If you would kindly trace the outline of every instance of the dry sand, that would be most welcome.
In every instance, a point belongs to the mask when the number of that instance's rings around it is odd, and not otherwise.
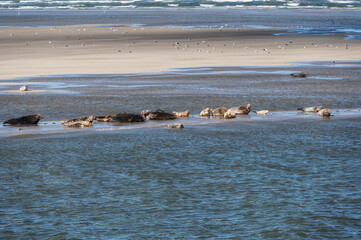
[[[273,35],[275,31],[263,30],[209,29],[194,29],[159,27],[128,27],[70,26],[72,27],[20,28],[4,28],[0,30],[0,80],[7,80],[22,77],[28,77],[44,75],[71,74],[105,74],[151,72],[165,71],[174,68],[180,68],[214,66],[280,66],[302,61],[328,61],[349,60],[360,60],[361,52],[361,41],[346,41],[342,35],[323,36],[305,35],[292,36],[288,35],[278,36]]]

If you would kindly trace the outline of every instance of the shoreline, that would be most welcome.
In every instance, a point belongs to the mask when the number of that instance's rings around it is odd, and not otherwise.
[[[360,60],[358,52],[361,52],[361,41],[344,40],[344,35],[273,35],[282,31],[267,29],[233,29],[229,28],[215,29],[182,28],[168,27],[110,27],[95,25],[85,25],[81,26],[18,28],[1,28],[0,33],[0,80],[11,80],[16,78],[49,75],[89,74],[110,74],[151,73],[168,71],[175,68],[184,68],[209,66],[214,67],[237,66],[257,66],[261,67],[274,66],[288,66],[295,62],[314,61],[329,61]]]

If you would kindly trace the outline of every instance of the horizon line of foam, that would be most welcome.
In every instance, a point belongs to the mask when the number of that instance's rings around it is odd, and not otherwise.
[[[347,10],[361,10],[361,6],[338,7],[318,6],[279,6],[273,5],[263,6],[265,5],[259,6],[249,6],[241,5],[229,6],[231,5],[219,6],[206,4],[202,4],[198,6],[180,6],[177,4],[170,4],[167,6],[147,6],[149,7],[141,6],[130,5],[120,6],[107,6],[85,7],[73,7],[75,6],[54,7],[27,6],[10,8],[10,7],[3,8],[0,6],[1,11],[7,10],[11,11],[34,10],[113,10],[136,9],[140,10],[155,9],[211,9],[209,8],[216,9],[262,9],[314,9]]]

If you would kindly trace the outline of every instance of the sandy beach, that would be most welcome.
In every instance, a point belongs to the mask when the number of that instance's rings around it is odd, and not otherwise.
[[[21,77],[67,74],[107,74],[153,72],[159,72],[177,68],[201,67],[210,66],[214,67],[227,66],[282,66],[303,61],[325,61],[360,60],[361,42],[345,40],[343,35],[274,35],[280,32],[275,30],[217,28],[213,29],[180,28],[170,27],[122,27],[90,25],[85,26],[47,27],[23,28],[1,28],[0,33],[0,80],[8,80]]]

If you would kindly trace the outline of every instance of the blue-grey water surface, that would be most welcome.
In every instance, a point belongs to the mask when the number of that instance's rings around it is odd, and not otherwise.
[[[360,119],[345,119],[341,121],[314,119],[306,120],[253,123],[252,122],[190,127],[183,130],[157,129],[132,130],[98,133],[80,133],[60,135],[17,137],[1,140],[1,187],[0,234],[3,239],[114,239],[172,238],[261,239],[359,239],[361,235],[361,201],[360,136],[361,130]]]
[[[109,131],[87,131],[59,134],[34,134],[0,138],[0,239],[133,239],[164,238],[187,239],[195,238],[218,239],[361,239],[361,194],[359,187],[361,183],[360,147],[361,122],[360,115],[339,118],[337,108],[347,109],[360,106],[359,62],[325,63],[308,63],[282,68],[215,68],[191,69],[160,74],[111,75],[42,77],[27,80],[47,82],[64,82],[54,87],[66,90],[62,93],[49,91],[48,93],[28,95],[0,94],[0,101],[7,104],[0,111],[3,120],[27,113],[42,113],[46,120],[70,118],[82,114],[112,114],[122,111],[139,111],[145,109],[190,110],[195,116],[204,107],[232,106],[251,102],[253,109],[288,110],[313,104],[332,108],[334,116],[325,119],[310,115],[306,118],[277,120],[265,117],[262,121],[252,121],[252,117],[243,121],[226,121],[216,124],[186,125],[183,130],[159,128],[120,129]],[[305,79],[293,79],[288,73],[302,71],[311,74]]]
[[[0,10],[0,28],[5,27],[33,27],[79,25],[84,25],[92,24],[118,26],[163,26],[197,28],[226,28],[249,29],[274,29],[282,34],[344,35],[347,35],[347,39],[359,39],[361,30],[361,17],[360,8],[356,9],[345,8],[336,10],[332,9],[283,9],[279,8],[271,9],[244,9],[240,8],[234,9],[215,8],[209,9],[184,8],[148,9],[107,9],[103,11],[95,9],[69,10],[59,10],[58,8],[49,10],[45,9],[39,10],[23,9],[19,10],[9,9]]]

